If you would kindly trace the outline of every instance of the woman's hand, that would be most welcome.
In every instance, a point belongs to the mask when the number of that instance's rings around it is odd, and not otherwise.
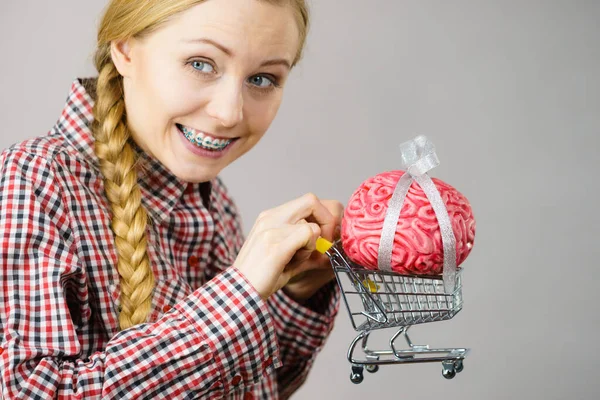
[[[334,279],[335,275],[328,256],[321,254],[317,252],[313,252],[305,263],[308,270],[291,278],[287,284],[283,287],[283,291],[294,300],[302,304],[311,297],[323,286]],[[335,222],[335,229],[332,237],[322,236],[326,239],[332,242],[340,238],[340,227],[344,209],[343,205],[339,202],[334,200],[321,200],[321,202],[330,212],[334,216]]]
[[[320,235],[327,239],[333,238],[335,228],[338,224],[338,220],[322,202],[314,194],[310,193],[277,207],[261,213],[250,232],[235,261],[233,266],[239,270],[254,287],[265,300],[282,287],[293,277],[306,271],[317,268],[311,257],[316,247],[316,240]]]

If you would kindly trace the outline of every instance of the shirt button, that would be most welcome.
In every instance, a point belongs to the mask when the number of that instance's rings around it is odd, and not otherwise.
[[[169,305],[165,305],[163,308],[163,313],[166,313],[170,311],[172,307]]]
[[[246,392],[244,396],[244,400],[252,400],[254,399],[254,395],[250,392]]]
[[[237,375],[233,378],[232,383],[235,387],[236,386],[240,383],[241,379],[241,376],[239,375]]]
[[[190,267],[194,267],[194,268],[199,266],[199,261],[198,257],[194,256],[190,256],[188,259],[188,264]]]

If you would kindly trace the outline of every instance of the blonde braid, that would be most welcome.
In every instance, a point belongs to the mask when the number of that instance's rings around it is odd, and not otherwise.
[[[119,320],[120,330],[145,322],[151,309],[152,294],[154,287],[154,278],[147,254],[147,239],[146,235],[147,213],[141,202],[141,194],[137,179],[135,151],[129,142],[130,136],[126,123],[125,106],[123,92],[122,79],[110,58],[110,46],[105,46],[96,52],[96,64],[99,74],[96,86],[96,100],[93,108],[94,120],[92,127],[95,138],[95,152],[100,161],[100,168],[104,179],[105,193],[110,203],[112,214],[111,227],[114,233],[118,257],[117,269],[120,276],[121,291]]]

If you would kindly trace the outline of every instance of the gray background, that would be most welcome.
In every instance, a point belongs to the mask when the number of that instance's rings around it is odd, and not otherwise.
[[[313,22],[305,58],[289,82],[282,108],[269,132],[254,150],[222,172],[241,209],[247,234],[259,212],[311,191],[324,198],[336,198],[344,203],[363,180],[379,172],[399,168],[397,145],[417,134],[426,134],[435,144],[442,164],[430,174],[454,186],[470,200],[478,223],[474,250],[464,264],[464,310],[450,321],[413,327],[411,336],[416,343],[473,348],[462,373],[449,382],[442,377],[440,364],[385,366],[356,386],[349,381],[350,366],[344,356],[354,333],[345,309],[341,307],[334,331],[296,399],[352,399],[377,398],[438,399],[596,399],[600,392],[598,287],[600,251],[597,208],[600,89],[600,1],[461,1],[312,0]],[[58,117],[73,78],[95,74],[91,63],[96,27],[105,0],[2,1],[0,7],[0,88],[1,147],[47,132]]]

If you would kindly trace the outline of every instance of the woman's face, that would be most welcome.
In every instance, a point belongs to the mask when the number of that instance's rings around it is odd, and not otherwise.
[[[250,150],[262,137],[272,122],[281,103],[283,88],[299,46],[299,33],[292,8],[273,5],[257,0],[210,0],[193,7],[169,21],[146,37],[112,44],[113,61],[124,78],[124,84],[127,119],[133,138],[140,147],[159,161],[179,178],[189,182],[201,182],[211,180],[226,166]]]

